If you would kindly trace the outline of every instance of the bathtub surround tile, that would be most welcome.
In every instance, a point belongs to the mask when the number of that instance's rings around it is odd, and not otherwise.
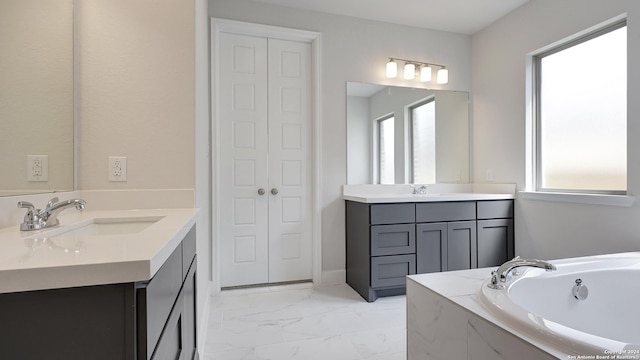
[[[211,313],[203,359],[208,360],[261,359],[305,359],[384,360],[406,359],[406,325],[405,296],[383,298],[373,303],[367,303],[354,291],[346,285],[314,287],[310,284],[280,287],[270,287],[224,291],[211,300]]]
[[[567,359],[567,355],[533,339],[497,318],[483,307],[476,297],[484,281],[488,279],[492,269],[485,268],[445,273],[415,275],[409,276],[407,283],[407,360],[465,359],[471,360],[528,359]],[[457,334],[456,341],[452,341],[451,334]],[[433,307],[438,310],[423,309]],[[449,355],[455,353],[455,358]]]
[[[468,347],[468,360],[507,360],[511,359],[526,360],[551,360],[556,358],[525,342],[502,329],[496,327],[484,320],[470,315],[467,325]]]
[[[407,280],[407,351],[408,359],[418,360],[427,359],[433,360],[458,359],[465,359],[467,355],[467,338],[466,333],[467,319],[464,313],[458,310],[455,305],[441,296],[434,293],[412,280]]]

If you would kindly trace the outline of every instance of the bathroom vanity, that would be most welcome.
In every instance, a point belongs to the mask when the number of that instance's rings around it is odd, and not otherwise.
[[[406,275],[497,266],[514,256],[513,194],[468,193],[433,193],[418,195],[407,193],[389,193],[345,194],[346,206],[346,273],[347,283],[368,301],[375,301],[379,297],[406,293]]]
[[[67,217],[61,223],[71,225],[33,233],[6,229],[0,232],[0,316],[2,323],[0,330],[0,359],[124,359],[128,360],[159,359],[197,359],[196,322],[196,250],[195,221],[196,209],[162,210],[88,212]]]

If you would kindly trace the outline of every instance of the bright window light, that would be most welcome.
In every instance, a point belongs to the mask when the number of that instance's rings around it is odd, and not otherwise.
[[[537,189],[543,191],[560,191],[590,193],[627,193],[627,24],[623,23],[603,30],[596,34],[537,56],[534,61],[537,73],[537,160]]]
[[[378,158],[379,184],[394,184],[395,180],[394,151],[394,117],[392,116],[379,120],[378,121]]]

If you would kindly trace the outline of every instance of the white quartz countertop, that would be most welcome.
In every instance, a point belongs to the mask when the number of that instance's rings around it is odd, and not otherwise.
[[[343,199],[353,201],[364,203],[390,203],[413,202],[433,202],[456,201],[492,200],[514,199],[514,194],[502,194],[480,193],[428,193],[426,194],[361,194],[343,195]]]
[[[460,201],[493,200],[515,199],[515,185],[511,184],[434,184],[426,186],[426,193],[422,194],[413,194],[414,188],[420,185],[410,185],[406,184],[392,185],[345,185],[343,188],[343,199],[356,202],[367,203],[437,202]]]
[[[198,208],[178,209],[87,211],[79,212],[68,210],[59,216],[61,226],[37,231],[20,231],[18,226],[0,229],[0,293],[130,282],[150,280],[179,244],[194,224]],[[94,219],[108,220],[129,219],[149,219],[158,220],[139,231],[130,233],[107,235],[64,234],[67,230],[92,223]]]

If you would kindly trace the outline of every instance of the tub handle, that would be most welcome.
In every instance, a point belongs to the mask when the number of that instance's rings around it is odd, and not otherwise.
[[[505,286],[499,283],[498,278],[498,274],[495,270],[491,272],[491,274],[492,276],[489,284],[487,284],[488,287],[495,290],[500,290],[505,289]]]
[[[580,279],[576,279],[575,282],[576,285],[574,285],[573,290],[573,295],[575,299],[582,301],[586,300],[589,292],[587,287],[586,286],[582,284],[582,280]]]

